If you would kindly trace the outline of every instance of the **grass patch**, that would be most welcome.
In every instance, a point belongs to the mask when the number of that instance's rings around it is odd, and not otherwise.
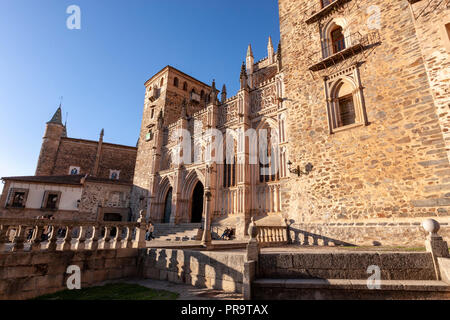
[[[42,296],[35,299],[36,300],[176,300],[180,294],[167,291],[152,289],[135,284],[121,283],[113,283],[111,284],[107,284],[103,286],[92,287],[78,290],[66,290],[55,293]]]

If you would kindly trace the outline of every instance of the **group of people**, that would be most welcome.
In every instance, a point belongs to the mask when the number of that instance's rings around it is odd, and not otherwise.
[[[220,238],[221,240],[225,240],[226,237],[229,240],[231,240],[233,236],[234,232],[233,233],[233,229],[227,227],[224,231],[221,237]]]
[[[53,227],[51,226],[45,226],[42,234],[41,235],[41,241],[46,241],[48,240],[53,229]],[[41,220],[46,219],[50,220],[54,220],[55,219],[53,215],[44,215],[36,217],[36,219]],[[32,240],[34,232],[34,229],[30,229],[28,232],[27,236],[27,240],[30,241]],[[58,230],[58,232],[60,231],[62,230]]]

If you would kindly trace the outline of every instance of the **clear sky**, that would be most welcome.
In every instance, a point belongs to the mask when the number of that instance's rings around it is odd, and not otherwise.
[[[238,91],[240,67],[245,57],[248,44],[252,44],[255,61],[266,57],[268,35],[272,36],[275,48],[279,41],[278,0],[37,0],[0,0],[0,177],[23,175],[34,175],[46,122],[50,120],[59,103],[59,97],[63,96],[63,122],[67,119],[68,135],[72,137],[94,140],[98,139],[101,128],[105,128],[105,141],[118,144],[135,145],[138,137],[144,100],[144,82],[166,65],[171,65],[208,84],[215,78],[219,89],[226,83],[229,97]],[[78,5],[81,10],[81,30],[68,30],[66,20],[71,15],[65,12],[70,5]]]

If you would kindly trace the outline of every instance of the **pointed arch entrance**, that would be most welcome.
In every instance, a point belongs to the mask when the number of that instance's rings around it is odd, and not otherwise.
[[[164,223],[170,223],[170,220],[172,208],[172,187],[170,187],[168,191],[165,199],[164,212]]]
[[[203,214],[203,204],[204,188],[203,184],[199,181],[196,185],[193,191],[192,199],[191,222],[193,223],[197,223],[201,222]]]

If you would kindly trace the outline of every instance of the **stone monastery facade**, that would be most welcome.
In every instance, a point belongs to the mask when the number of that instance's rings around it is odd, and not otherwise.
[[[206,216],[211,216],[213,226],[234,227],[238,238],[244,238],[251,216],[260,225],[289,225],[292,241],[303,244],[312,237],[315,244],[337,241],[360,245],[423,245],[415,239],[423,239],[420,223],[427,217],[438,217],[444,237],[450,237],[450,136],[449,129],[450,113],[450,3],[444,0],[279,0],[281,42],[276,49],[269,38],[266,58],[254,62],[252,47],[248,48],[245,64],[241,68],[240,89],[235,96],[228,97],[225,85],[219,93],[214,82],[208,85],[170,66],[164,68],[145,83],[144,111],[130,187],[129,204],[134,220],[143,208],[153,222],[174,224],[202,222]],[[38,168],[47,175],[54,175],[41,162],[47,155],[41,152]]]

